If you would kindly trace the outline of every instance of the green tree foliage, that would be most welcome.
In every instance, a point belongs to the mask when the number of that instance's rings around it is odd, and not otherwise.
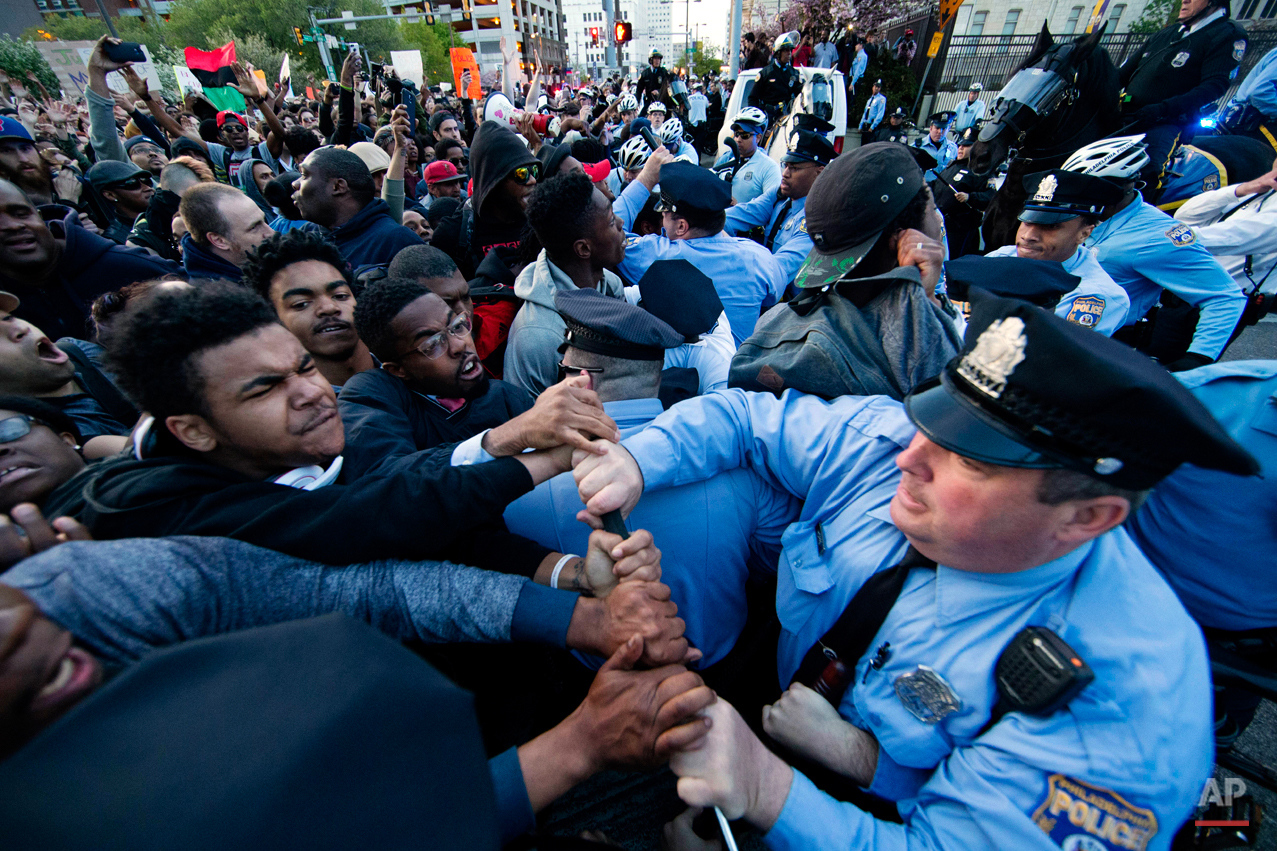
[[[1180,0],[1152,0],[1144,9],[1141,15],[1130,27],[1130,32],[1145,33],[1154,33],[1176,20],[1180,6]]]
[[[25,40],[13,40],[7,34],[0,36],[0,68],[13,80],[27,86],[27,75],[33,73],[50,94],[55,96],[60,89],[56,76],[48,64],[32,42]]]
[[[867,101],[872,92],[872,83],[877,79],[883,79],[883,93],[887,99],[887,112],[888,116],[898,105],[910,110],[917,93],[918,83],[908,66],[891,58],[888,50],[879,50],[877,57],[869,62],[865,74],[857,84],[855,94],[848,106],[847,118],[849,130],[857,129]]]
[[[453,32],[449,24],[437,18],[435,24],[429,25],[421,18],[418,23],[401,23],[400,30],[408,48],[417,48],[422,54],[423,71],[428,84],[453,81],[449,48],[453,46],[467,46],[466,42],[458,40],[453,44]]]
[[[709,42],[703,40],[698,42],[692,55],[691,73],[699,77],[703,77],[711,72],[717,72],[725,63],[723,59],[721,49]],[[687,57],[680,47],[679,54],[674,64],[675,68],[687,68]]]

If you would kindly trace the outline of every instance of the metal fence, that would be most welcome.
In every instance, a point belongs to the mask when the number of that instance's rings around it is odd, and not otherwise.
[[[1030,53],[1037,38],[1036,34],[1004,36],[951,36],[928,82],[936,91],[931,112],[955,109],[966,97],[967,88],[977,81],[985,87],[981,98],[990,106],[1019,66]],[[1277,45],[1277,30],[1264,30],[1251,33],[1249,46],[1236,78],[1219,103],[1226,103],[1246,75],[1267,52]],[[1103,36],[1101,42],[1115,65],[1119,66],[1142,47],[1149,34],[1128,32]]]

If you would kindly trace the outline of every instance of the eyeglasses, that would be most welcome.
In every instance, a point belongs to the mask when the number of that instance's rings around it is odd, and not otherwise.
[[[754,135],[752,132],[744,130],[733,131],[733,137],[737,139],[748,139]]]
[[[13,442],[22,438],[29,434],[33,425],[49,425],[45,422],[27,415],[17,415],[0,420],[0,444]]]
[[[148,175],[136,176],[127,180],[111,184],[104,188],[117,189],[128,191],[133,191],[137,190],[144,184],[151,187],[153,183],[152,175]]]
[[[447,352],[449,345],[449,337],[460,339],[469,335],[473,327],[467,315],[461,314],[449,324],[445,331],[438,332],[420,341],[418,345],[397,356],[396,359],[404,357],[416,352],[431,360],[437,359]]]
[[[521,185],[526,185],[539,177],[540,169],[540,164],[536,163],[519,167],[513,170],[510,175],[515,181]]]

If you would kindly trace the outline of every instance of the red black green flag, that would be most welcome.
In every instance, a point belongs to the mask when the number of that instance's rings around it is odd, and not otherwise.
[[[236,61],[235,42],[231,42],[214,51],[203,51],[193,47],[185,47],[185,57],[187,66],[202,86],[204,96],[220,110],[231,110],[242,113],[246,110],[246,105],[243,95],[235,88],[236,78],[232,67]]]

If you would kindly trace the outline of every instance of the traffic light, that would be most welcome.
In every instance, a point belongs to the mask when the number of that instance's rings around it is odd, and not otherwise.
[[[628,22],[621,22],[619,21],[615,23],[614,30],[615,41],[617,45],[622,45],[632,41],[632,24]]]
[[[597,46],[599,43],[599,27],[590,27],[589,32],[592,46]]]
[[[299,46],[304,46],[303,32],[301,28],[294,26],[293,30],[296,40]]]
[[[462,20],[465,22],[471,22],[472,17],[470,0],[462,0]]]
[[[435,23],[435,17],[432,3],[427,2],[424,3],[425,21],[428,25],[433,26]]]

